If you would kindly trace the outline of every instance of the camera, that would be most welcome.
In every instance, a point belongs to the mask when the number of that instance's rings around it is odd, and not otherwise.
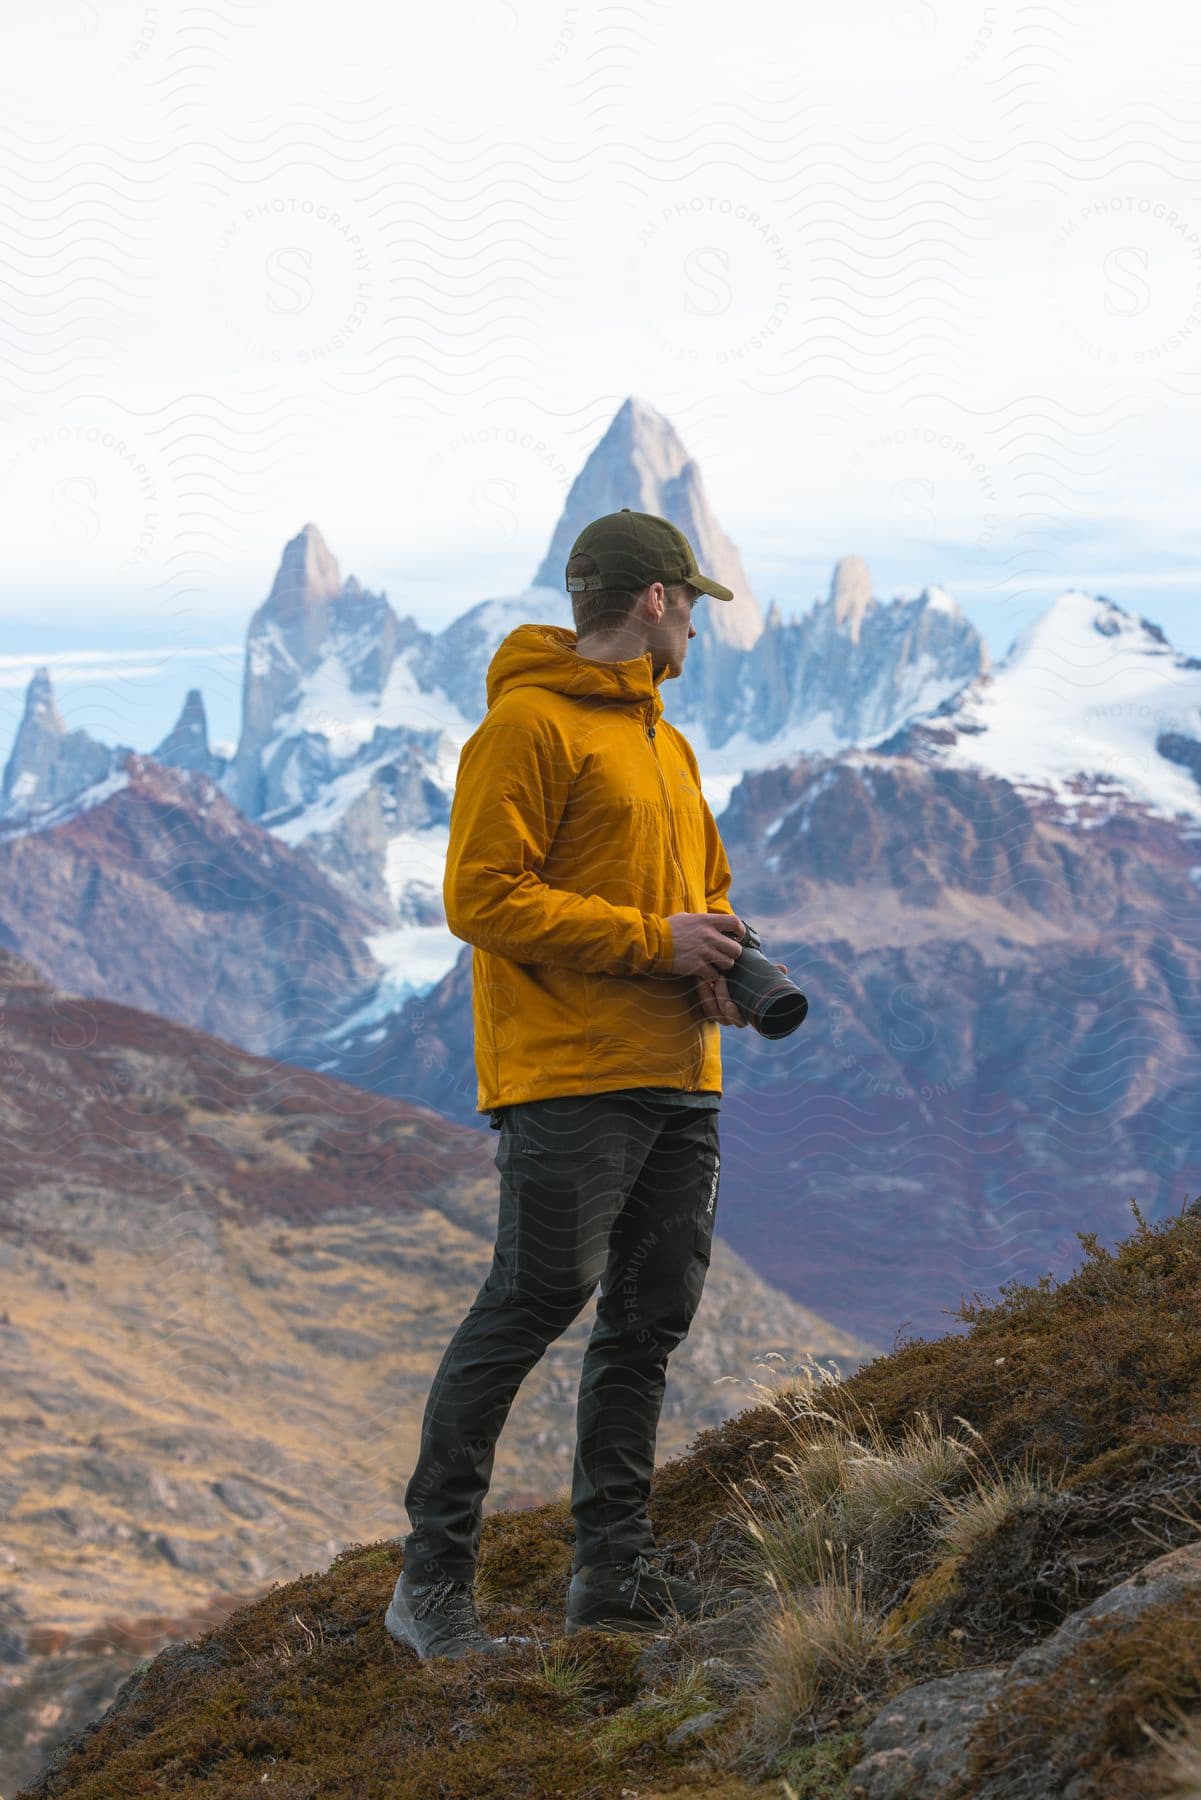
[[[782,1039],[798,1029],[807,1015],[808,1001],[802,991],[761,952],[759,935],[744,919],[743,949],[733,964],[725,973],[726,986],[732,1001],[761,1036],[768,1039]]]

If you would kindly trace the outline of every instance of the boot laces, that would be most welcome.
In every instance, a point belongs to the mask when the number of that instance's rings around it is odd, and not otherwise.
[[[467,1625],[478,1631],[482,1631],[475,1607],[471,1583],[447,1578],[434,1583],[412,1603],[412,1613],[417,1618],[425,1618],[431,1610],[437,1610],[457,1625]]]
[[[632,1576],[618,1584],[623,1591],[632,1584],[633,1590],[632,1598],[636,1599],[642,1579],[648,1576],[658,1576],[666,1578],[666,1563],[669,1558],[684,1550],[699,1551],[695,1540],[682,1540],[664,1545],[650,1552],[637,1554],[627,1566],[632,1572]]]

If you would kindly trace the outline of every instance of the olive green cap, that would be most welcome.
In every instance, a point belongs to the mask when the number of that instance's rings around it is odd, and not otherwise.
[[[566,578],[567,592],[575,593],[598,590],[639,592],[657,580],[668,586],[685,582],[714,598],[729,602],[735,598],[731,590],[699,571],[691,544],[685,534],[669,521],[657,516],[627,509],[595,519],[580,532],[569,554],[568,563],[577,555],[588,555],[596,565],[593,573]]]

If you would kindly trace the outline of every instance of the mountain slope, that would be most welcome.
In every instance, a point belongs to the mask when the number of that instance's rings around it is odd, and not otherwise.
[[[366,941],[381,919],[334,887],[312,860],[243,818],[204,774],[166,768],[128,752],[118,775],[87,790],[31,830],[14,826],[0,836],[0,942],[19,949],[62,987],[160,1011],[260,1052],[282,1055],[339,1024],[375,989],[380,972]]]
[[[1141,1191],[1156,1218],[1201,1187],[1201,1118],[1191,1098],[1201,1080],[1201,834],[1136,810],[1120,809],[1082,834],[1069,815],[999,779],[896,754],[856,752],[748,773],[735,790],[721,824],[734,875],[730,899],[810,998],[810,1014],[795,1037],[768,1044],[749,1030],[723,1033],[723,1181],[732,1200],[725,1228],[749,1262],[797,1297],[875,1341],[889,1342],[902,1321],[925,1331],[941,1324],[940,1295],[985,1290],[1062,1265],[1074,1249],[1069,1218],[1087,1178],[1091,1223],[1105,1235],[1116,1229],[1130,1191]],[[468,952],[449,976],[386,1024],[339,1039],[331,1069],[469,1122],[474,1115]]]
[[[424,1400],[440,1354],[487,1270],[496,1215],[495,1141],[417,1109],[245,1052],[151,1014],[51,989],[30,966],[0,952],[5,1081],[0,1089],[0,1255],[6,1569],[0,1587],[0,1663],[44,1695],[43,1656],[57,1656],[62,1694],[95,1673],[78,1640],[100,1636],[122,1651],[146,1636],[146,1615],[159,1615],[159,1643],[175,1617],[292,1576],[353,1538],[404,1531],[403,1483],[415,1457]],[[699,1319],[671,1365],[660,1442],[663,1455],[734,1410],[757,1354],[816,1355],[853,1368],[869,1349],[769,1287],[718,1241]],[[493,1504],[547,1497],[569,1480],[576,1384],[591,1306],[524,1384],[498,1452]],[[0,1721],[17,1705],[11,1682],[0,1686]]]
[[[1165,817],[1201,818],[1201,661],[1175,651],[1159,627],[1103,598],[1072,590],[1063,595],[1022,633],[991,677],[973,682],[938,708],[935,716],[903,729],[891,745],[943,766],[976,769],[1003,777],[1025,791],[1046,796],[1085,823],[1117,804],[1145,807]]]
[[[658,1541],[709,1588],[709,1617],[668,1623],[656,1638],[561,1633],[573,1539],[563,1503],[484,1522],[480,1606],[488,1628],[509,1643],[500,1659],[423,1663],[384,1634],[383,1613],[403,1557],[393,1541],[364,1542],[136,1670],[96,1728],[64,1742],[20,1800],[102,1800],[116,1792],[304,1793],[358,1800],[557,1800],[700,1794],[738,1800],[781,1793],[897,1800],[1125,1800],[1195,1791],[1183,1774],[1201,1756],[1201,1549],[1195,1525],[1200,1498],[1201,1220],[1195,1209],[1156,1231],[1141,1226],[1111,1258],[1085,1236],[1083,1263],[1063,1287],[1014,1288],[994,1307],[964,1309],[971,1330],[876,1358],[846,1383],[783,1384],[658,1471],[650,1506]]]

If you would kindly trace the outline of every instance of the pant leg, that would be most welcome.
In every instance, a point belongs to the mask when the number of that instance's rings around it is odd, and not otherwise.
[[[483,1502],[491,1481],[496,1443],[522,1380],[585,1306],[606,1266],[612,1224],[622,1205],[627,1127],[621,1103],[589,1095],[513,1105],[505,1113],[495,1158],[501,1179],[496,1243],[490,1272],[445,1352],[427,1399],[418,1459],[404,1494],[412,1529],[405,1545],[405,1567],[416,1580],[471,1577],[478,1556]]]
[[[576,1453],[573,1468],[572,1505],[576,1529],[575,1564],[624,1560],[655,1547],[647,1506],[654,1466],[655,1442],[666,1382],[666,1359],[687,1333],[699,1304],[710,1259],[720,1168],[718,1111],[666,1106],[660,1109],[661,1123],[615,1225],[594,1326],[585,1355],[579,1393]]]

